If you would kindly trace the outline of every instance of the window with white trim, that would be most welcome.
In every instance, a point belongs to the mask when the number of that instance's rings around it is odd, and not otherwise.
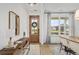
[[[68,17],[62,16],[64,17],[51,17],[49,20],[49,24],[50,30],[49,31],[51,35],[69,35],[69,22]]]

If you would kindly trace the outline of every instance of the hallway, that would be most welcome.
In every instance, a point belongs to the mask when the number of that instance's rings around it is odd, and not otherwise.
[[[0,4],[0,26],[1,24],[0,29],[0,52],[1,50],[0,54],[3,55],[66,55],[68,54],[67,53],[72,54],[77,55],[75,54],[79,55],[79,25],[78,27],[79,23],[79,10],[76,9],[79,9],[79,3],[66,3],[68,4],[62,3],[54,3],[56,4],[52,3],[51,4],[49,3],[22,3],[16,4],[18,3],[11,4],[7,3],[9,4],[4,3],[2,4]],[[61,45],[61,46],[65,48],[60,52]],[[30,50],[28,51],[29,53],[27,54],[26,50]],[[34,43],[35,44],[30,44],[30,43]],[[40,43],[41,44],[36,44],[36,43]],[[27,47],[30,46],[30,49]],[[48,43],[50,44],[45,44]],[[60,42],[61,44],[60,46]],[[19,54],[18,52],[19,50]],[[64,52],[68,52],[66,53]],[[15,53],[16,52],[18,53]]]

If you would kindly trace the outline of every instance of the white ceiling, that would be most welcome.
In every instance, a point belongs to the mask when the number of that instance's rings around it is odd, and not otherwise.
[[[30,10],[39,10],[40,9],[40,5],[43,7],[46,12],[73,12],[77,9],[79,9],[79,3],[48,3],[36,4],[36,5],[31,7],[31,6],[26,3],[25,5],[27,10],[27,8]]]
[[[9,3],[11,4],[0,4],[1,5],[8,5],[6,6],[13,5],[23,5],[21,6],[27,10],[25,11],[30,10],[28,11],[33,11],[38,12],[39,10],[39,13],[41,9],[44,9],[44,11],[49,12],[75,12],[76,9],[79,9],[79,3],[37,3],[36,5],[32,6],[31,6],[27,3],[13,3],[15,4]]]
[[[49,4],[44,4],[45,10],[51,12],[73,12],[77,9],[79,9],[79,3],[47,3]]]

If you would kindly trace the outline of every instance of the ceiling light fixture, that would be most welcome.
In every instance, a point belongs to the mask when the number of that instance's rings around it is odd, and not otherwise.
[[[36,3],[27,3],[31,6],[37,5],[36,4]]]

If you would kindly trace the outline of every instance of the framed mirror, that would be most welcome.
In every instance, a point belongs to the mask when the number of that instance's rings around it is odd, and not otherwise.
[[[20,33],[20,19],[18,15],[16,15],[15,27],[15,35],[19,35]]]
[[[14,12],[13,11],[9,11],[9,28],[11,31],[13,36],[13,33],[15,35],[19,35],[20,33],[20,19],[18,15]]]

